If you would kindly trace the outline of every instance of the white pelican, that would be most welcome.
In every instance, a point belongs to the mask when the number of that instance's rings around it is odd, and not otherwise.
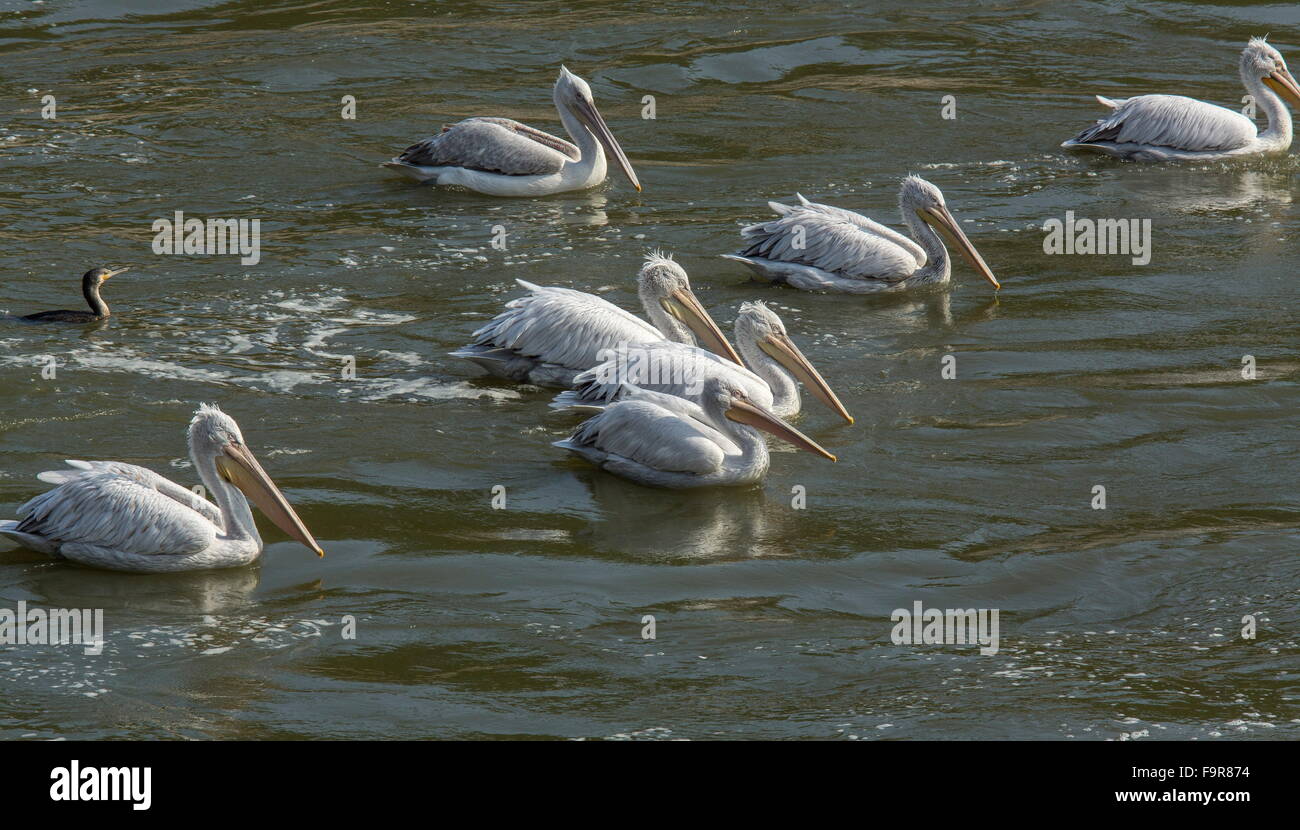
[[[741,387],[718,375],[706,379],[700,404],[672,395],[631,387],[603,411],[581,424],[568,440],[554,442],[604,470],[640,484],[668,488],[685,488],[716,485],[749,485],[761,480],[769,468],[768,446],[757,430],[764,430],[797,447],[836,461],[835,456],[769,411],[751,402]]]
[[[1300,89],[1280,53],[1261,38],[1252,38],[1242,53],[1239,65],[1241,81],[1269,122],[1261,134],[1252,119],[1236,111],[1183,96],[1151,94],[1116,101],[1097,95],[1098,102],[1114,111],[1060,146],[1100,151],[1113,156],[1142,161],[1199,160],[1213,161],[1240,156],[1286,152],[1292,142],[1292,120],[1286,101],[1300,108]]]
[[[101,267],[88,270],[82,277],[82,294],[91,310],[59,310],[40,312],[23,316],[19,319],[35,322],[61,322],[84,323],[106,320],[111,314],[111,310],[100,294],[100,287],[109,279],[130,269],[129,268],[111,269]]]
[[[901,213],[914,241],[858,213],[812,202],[797,194],[801,204],[792,206],[771,202],[767,203],[781,218],[743,228],[742,235],[751,244],[739,254],[723,256],[746,264],[762,279],[785,283],[802,290],[841,293],[871,293],[923,284],[943,284],[949,280],[951,268],[948,252],[936,229],[997,289],[1000,284],[948,210],[939,188],[913,174],[901,182],[899,201]]]
[[[701,405],[704,379],[719,375],[740,386],[752,403],[771,411],[781,418],[789,418],[800,413],[801,401],[796,380],[802,382],[822,402],[851,425],[854,421],[827,383],[790,338],[780,317],[760,301],[742,303],[735,324],[736,345],[746,365],[740,366],[702,349],[666,341],[623,347],[609,360],[576,376],[573,389],[559,394],[551,405],[555,409],[600,407],[613,401],[631,385],[684,398]]]
[[[563,125],[577,145],[509,118],[473,117],[443,128],[443,132],[412,145],[385,165],[421,182],[430,181],[440,185],[457,185],[492,196],[538,196],[590,188],[604,181],[607,169],[605,150],[610,153],[635,189],[642,190],[632,166],[595,106],[589,85],[562,66],[552,94]]]
[[[595,295],[571,289],[539,286],[517,279],[531,294],[509,301],[504,311],[474,333],[474,342],[450,353],[474,362],[496,376],[537,385],[567,387],[579,373],[608,359],[619,346],[668,340],[690,344],[699,343],[738,364],[741,360],[692,291],[687,273],[667,256],[652,252],[638,274],[638,292],[650,324]]]
[[[40,473],[38,479],[58,486],[21,506],[18,521],[0,521],[0,533],[33,550],[93,566],[115,570],[146,573],[200,570],[248,565],[259,557],[264,547],[245,494],[285,533],[323,557],[323,552],[299,517],[249,450],[235,421],[214,406],[200,405],[188,429],[190,457],[206,489],[215,497],[217,505],[145,468],[120,462],[67,461],[73,469]]]

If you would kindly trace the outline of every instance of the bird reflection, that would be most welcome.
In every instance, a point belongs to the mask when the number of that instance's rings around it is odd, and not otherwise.
[[[133,574],[56,566],[31,570],[29,589],[40,599],[28,604],[62,608],[104,608],[109,628],[118,611],[129,612],[133,617],[155,615],[160,619],[197,614],[211,615],[243,611],[260,605],[254,595],[260,581],[259,567],[157,574],[145,579]]]
[[[1286,208],[1295,200],[1291,189],[1296,170],[1262,170],[1226,169],[1193,177],[1144,177],[1140,190],[1132,194],[1131,198],[1188,214],[1215,214],[1253,208]]]
[[[649,496],[646,489],[610,475],[594,475],[583,480],[602,516],[578,535],[594,549],[644,561],[720,561],[788,555],[799,551],[799,513],[768,488],[716,489],[706,499],[691,491],[655,491]]]

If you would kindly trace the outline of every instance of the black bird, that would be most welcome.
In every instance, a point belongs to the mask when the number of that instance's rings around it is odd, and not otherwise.
[[[108,279],[129,269],[127,268],[112,270],[105,268],[95,268],[85,273],[82,278],[82,291],[91,311],[61,310],[41,312],[21,317],[21,319],[38,322],[55,322],[86,323],[108,318],[111,312],[109,307],[100,296],[100,286]]]

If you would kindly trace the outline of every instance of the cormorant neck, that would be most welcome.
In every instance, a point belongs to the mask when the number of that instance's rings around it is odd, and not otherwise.
[[[99,290],[99,285],[95,280],[89,279],[83,279],[83,294],[89,307],[96,316],[101,318],[110,316],[111,312],[106,302],[101,298]]]

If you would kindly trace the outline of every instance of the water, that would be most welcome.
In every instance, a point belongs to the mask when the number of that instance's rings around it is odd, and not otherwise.
[[[242,422],[248,440],[328,551],[320,561],[265,522],[262,564],[237,571],[146,577],[96,572],[5,546],[0,551],[0,606],[104,608],[109,642],[99,658],[72,647],[1,647],[0,736],[11,738],[571,737],[592,738],[1294,738],[1297,732],[1296,385],[1300,364],[1295,317],[1296,158],[1152,169],[1061,154],[1055,146],[1100,113],[1091,95],[1171,90],[1239,107],[1236,57],[1249,35],[1267,33],[1297,62],[1296,6],[1013,2],[922,11],[910,3],[672,3],[632,11],[603,3],[187,2],[159,15],[150,3],[0,3],[0,149],[0,308],[16,313],[78,306],[77,277],[92,265],[134,265],[104,292],[117,313],[106,327],[34,327],[0,319],[0,517],[45,488],[34,476],[70,458],[129,460],[192,484],[183,431],[197,401],[216,401]],[[577,287],[634,309],[633,274],[648,246],[673,251],[727,331],[742,300],[767,299],[858,420],[851,428],[812,402],[798,425],[840,457],[839,464],[781,448],[762,487],[685,493],[654,492],[599,474],[550,447],[574,422],[545,408],[551,393],[493,382],[446,354],[518,292],[513,279]],[[1005,286],[998,294],[961,265],[951,291],[880,299],[819,296],[757,285],[717,254],[737,249],[738,229],[796,191],[897,224],[896,182],[910,170],[933,180]],[[639,195],[618,177],[589,192],[514,202],[416,186],[375,167],[408,143],[461,116],[499,113],[558,130],[549,91],[561,61],[585,77],[646,186]],[[151,254],[152,222],[179,209],[191,216],[262,219],[262,262]],[[1000,609],[1000,653],[982,657],[975,647],[894,645],[891,611],[923,606]],[[1043,221],[1077,216],[1151,219],[1153,258],[1044,255]],[[57,96],[58,120],[39,118],[43,94]],[[340,119],[342,95],[357,97],[357,120]],[[656,96],[657,120],[641,119],[642,95]],[[1241,639],[1242,616],[1256,615],[1258,638]],[[490,509],[493,486],[506,486],[507,510]],[[1242,356],[1256,357],[1258,379],[1242,380]],[[641,639],[643,615],[656,617],[657,640]],[[489,246],[496,225],[507,229],[507,252]],[[807,510],[790,509],[794,486],[806,487]],[[56,379],[41,378],[42,355],[58,360]],[[345,357],[356,357],[357,380],[339,379]],[[1091,509],[1094,485],[1106,487],[1107,509]],[[955,95],[957,119],[940,119],[946,94]],[[939,376],[950,353],[958,378]]]

